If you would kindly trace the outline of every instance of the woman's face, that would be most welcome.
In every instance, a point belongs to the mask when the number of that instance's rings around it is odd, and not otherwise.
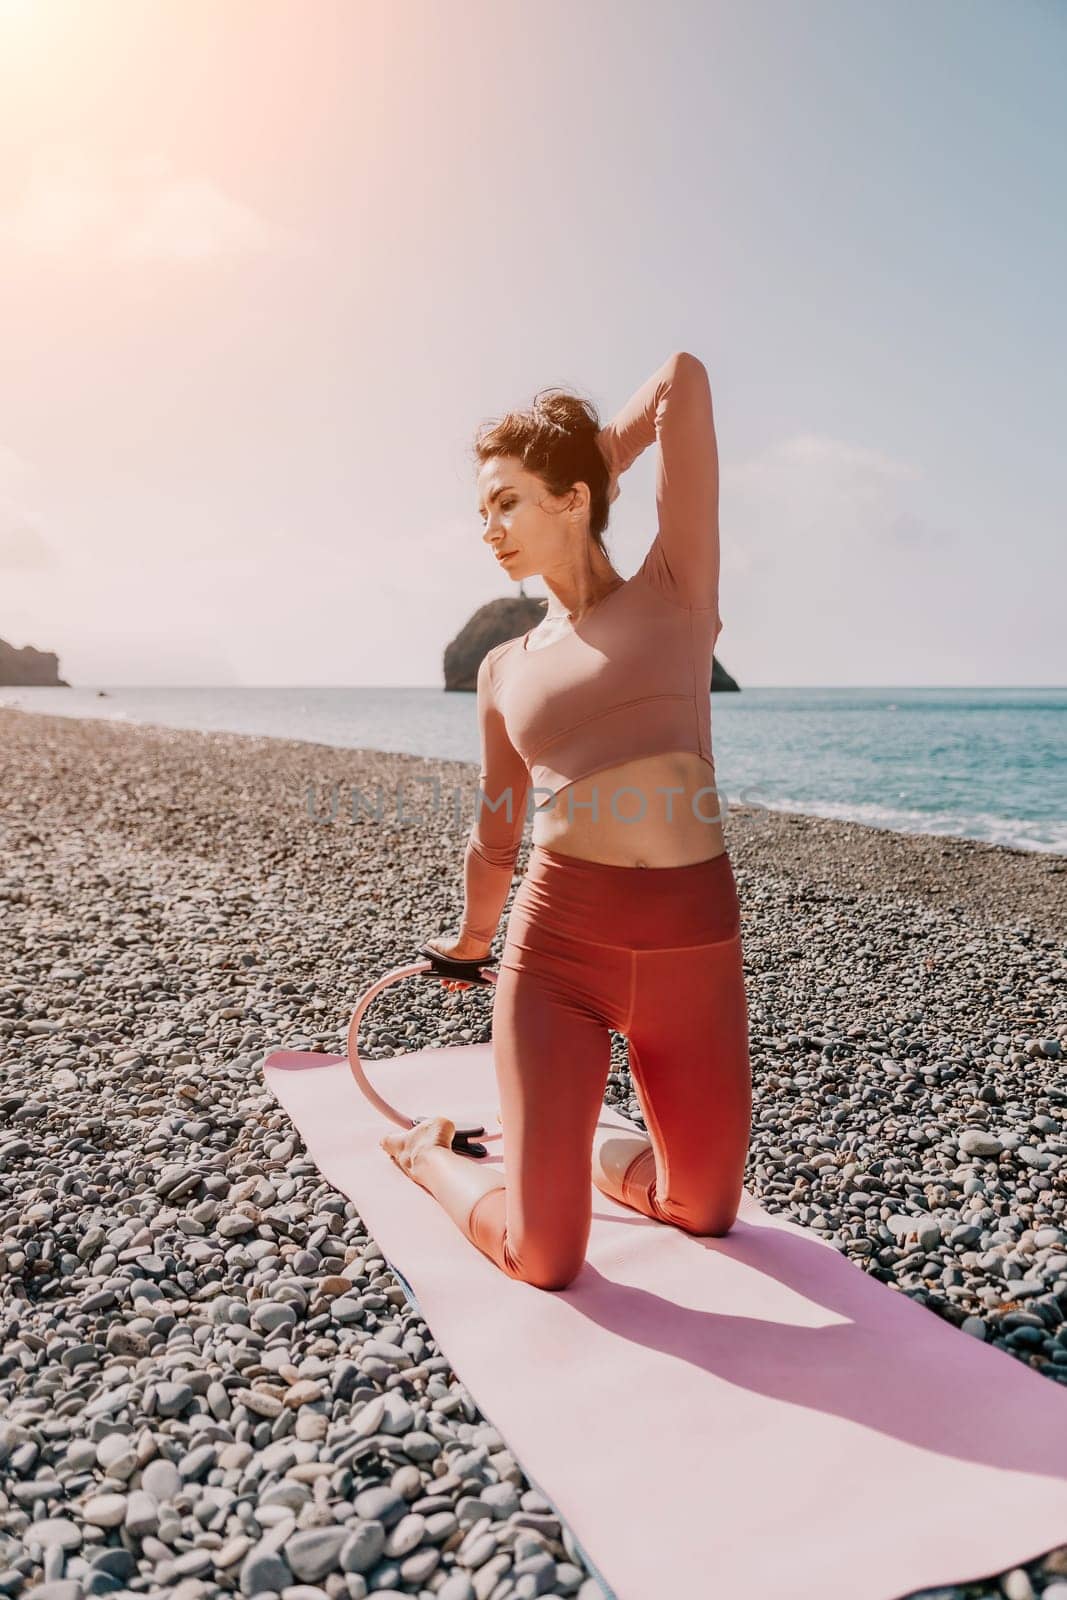
[[[588,527],[588,487],[580,482],[567,496],[553,498],[540,478],[524,469],[516,456],[488,458],[477,476],[478,512],[483,528],[483,538],[504,572],[514,580],[567,569],[573,559],[575,526],[580,528],[583,512]]]

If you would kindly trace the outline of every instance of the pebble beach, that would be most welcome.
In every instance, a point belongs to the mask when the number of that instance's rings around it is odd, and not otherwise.
[[[263,1055],[278,1047],[341,1053],[353,1003],[372,980],[460,921],[462,856],[478,779],[471,764],[284,740],[0,711],[0,1594],[66,1600],[101,1594],[356,1600],[377,1591],[444,1600],[525,1600],[545,1594],[604,1600],[571,1534],[454,1373],[349,1201],[322,1180],[259,1071]],[[764,1206],[820,1233],[862,1270],[1057,1384],[1067,1384],[1067,857],[738,806],[726,818],[726,839],[741,899],[755,1107],[745,1185]],[[490,1037],[491,992],[413,980],[389,989],[368,1013],[360,1043],[365,1059]],[[1067,1543],[1007,1573],[922,1593],[925,1600],[1067,1600]],[[614,1038],[609,1102],[642,1126],[620,1037]]]

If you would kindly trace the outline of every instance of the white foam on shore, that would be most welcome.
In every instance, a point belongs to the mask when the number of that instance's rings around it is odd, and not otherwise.
[[[1038,853],[1067,854],[1067,823],[1056,820],[1012,819],[981,811],[966,815],[949,812],[930,812],[869,802],[839,802],[820,800],[817,804],[788,797],[778,797],[773,802],[754,799],[751,789],[732,795],[726,793],[727,805],[762,807],[770,811],[820,817],[834,821],[855,822],[892,831],[919,835],[964,838]]]

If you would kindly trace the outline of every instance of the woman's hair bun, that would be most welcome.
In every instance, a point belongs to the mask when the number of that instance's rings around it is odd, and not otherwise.
[[[589,401],[568,391],[556,388],[539,390],[534,399],[533,410],[535,415],[565,434],[595,433],[599,432],[599,420]]]

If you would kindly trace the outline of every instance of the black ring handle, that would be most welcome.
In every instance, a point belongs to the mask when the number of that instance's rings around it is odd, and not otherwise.
[[[451,1142],[451,1148],[458,1153],[479,1158],[486,1156],[488,1151],[485,1145],[476,1140],[473,1136],[484,1133],[485,1129],[484,1124],[471,1127],[457,1128]],[[412,1118],[412,1126],[429,1119],[422,1116]]]
[[[495,963],[497,957],[490,955],[482,958],[463,960],[447,957],[437,951],[430,944],[424,944],[418,947],[418,953],[431,961],[433,970],[426,976],[439,976],[462,980],[474,984],[491,985],[494,980],[482,975],[482,969]]]

